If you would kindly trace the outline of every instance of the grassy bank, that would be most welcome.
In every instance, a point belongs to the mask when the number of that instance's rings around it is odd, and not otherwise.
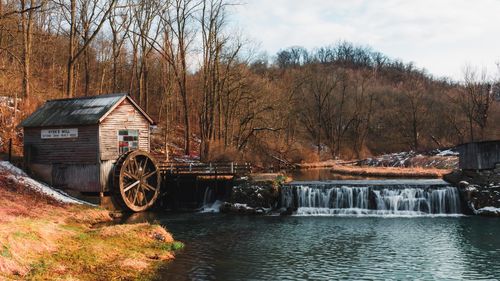
[[[102,224],[112,220],[108,211],[92,207],[72,204],[63,204],[51,198],[32,191],[22,184],[0,173],[0,280],[147,280],[153,277],[156,268],[164,262],[173,258],[173,252],[183,245],[179,242],[175,242],[170,234],[161,226],[144,223],[140,224],[118,225]]]
[[[429,168],[411,167],[402,168],[396,167],[380,167],[358,166],[352,166],[336,165],[331,168],[331,171],[334,173],[348,175],[364,176],[369,177],[411,178],[442,178],[446,174],[450,173],[452,170],[442,169]]]

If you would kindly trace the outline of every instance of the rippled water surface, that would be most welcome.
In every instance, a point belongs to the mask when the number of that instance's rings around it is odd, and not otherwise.
[[[162,269],[158,280],[370,280],[376,279],[409,280],[498,280],[500,276],[500,219],[473,217],[418,218],[288,217],[270,217],[236,216],[217,214],[170,214],[166,215],[152,215],[147,219],[160,221],[174,234],[176,239],[185,242],[186,247],[178,253],[176,259]]]

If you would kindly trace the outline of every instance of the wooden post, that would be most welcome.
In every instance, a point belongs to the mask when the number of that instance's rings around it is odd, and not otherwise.
[[[8,162],[12,162],[12,138],[9,139],[8,155]]]
[[[165,145],[166,153],[166,162],[169,162],[169,153],[168,144],[167,141]]]

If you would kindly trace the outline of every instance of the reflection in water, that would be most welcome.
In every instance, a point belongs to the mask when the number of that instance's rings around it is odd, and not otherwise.
[[[489,278],[491,280],[500,280],[500,269],[499,265],[500,251],[500,228],[499,230],[500,223],[499,219],[495,218],[471,219],[469,220],[461,220],[459,224],[457,224],[457,244],[462,245],[464,261],[464,272],[481,272],[485,278]]]
[[[146,219],[162,222],[178,240],[185,242],[186,247],[178,253],[175,260],[162,268],[157,280],[271,280],[386,279],[405,280],[410,279],[461,280],[494,280],[500,276],[500,219],[470,217],[450,218],[359,218],[317,217],[252,217],[205,214],[157,214]]]

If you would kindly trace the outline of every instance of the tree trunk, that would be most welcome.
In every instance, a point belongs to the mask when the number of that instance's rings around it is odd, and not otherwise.
[[[184,120],[185,130],[184,139],[185,137],[184,147],[185,155],[190,155],[190,124],[189,119],[188,104],[186,92],[182,94],[182,98],[184,113]]]
[[[474,140],[473,123],[473,119],[469,117],[469,122],[470,138],[470,142],[474,142],[475,138]]]
[[[90,58],[87,50],[85,51],[84,52],[84,75],[85,79],[84,92],[84,96],[89,96],[90,88],[89,88],[91,76],[90,78]]]
[[[74,73],[75,69],[74,61],[76,42],[76,0],[71,0],[70,5],[70,24],[69,45],[67,67],[66,96],[70,98],[74,96]]]
[[[112,80],[112,88],[113,94],[117,92],[118,85],[117,78],[118,58],[119,57],[118,50],[117,33],[114,29],[111,22],[110,23],[111,27],[112,25],[112,52],[113,60],[112,65],[113,63]]]
[[[22,87],[23,97],[25,104],[29,104],[30,90],[30,72],[31,56],[32,34],[31,30],[32,28],[32,19],[33,11],[31,10],[28,12],[21,14],[21,22],[23,34],[23,50],[22,54],[23,64],[23,72]],[[22,10],[27,9],[26,4],[26,0],[21,1]],[[30,8],[34,7],[34,0],[30,0]]]
[[[149,98],[148,71],[149,66],[148,65],[148,58],[146,57],[144,58],[143,79],[143,85],[144,97],[144,101],[145,111],[148,112],[149,112]]]

